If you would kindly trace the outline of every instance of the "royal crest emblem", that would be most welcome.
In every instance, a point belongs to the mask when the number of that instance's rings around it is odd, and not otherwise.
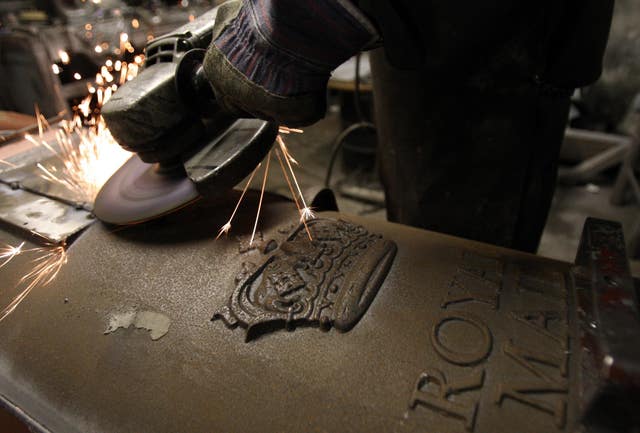
[[[396,253],[396,243],[384,239],[379,235],[369,233],[364,227],[339,220],[315,219],[306,223],[314,239],[309,241],[303,225],[299,227],[255,269],[245,274],[234,290],[227,304],[215,314],[212,320],[222,320],[230,329],[240,326],[246,329],[246,341],[250,340],[261,334],[280,328],[293,329],[298,325],[317,326],[325,330],[335,327],[339,332],[347,332],[355,326],[371,304],[388,273]]]

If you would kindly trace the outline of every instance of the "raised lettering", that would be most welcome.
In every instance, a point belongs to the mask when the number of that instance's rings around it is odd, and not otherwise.
[[[492,346],[492,335],[490,330],[486,324],[480,319],[466,312],[453,312],[442,315],[432,329],[431,336],[431,342],[436,352],[446,360],[454,364],[464,366],[473,365],[481,362],[490,354]],[[477,329],[481,336],[480,340],[468,341],[469,336],[474,334],[462,331],[451,337],[458,337],[459,340],[465,339],[469,344],[464,345],[467,351],[461,351],[447,346],[443,341],[444,325],[451,322],[459,322],[470,326]]]
[[[568,360],[567,354],[564,350],[559,354],[553,354],[546,352],[535,352],[521,348],[509,341],[504,344],[503,348],[503,352],[535,375],[548,381],[554,381],[556,380],[540,368],[540,365],[544,365],[558,369],[562,377],[566,377]]]
[[[487,275],[495,275],[497,279],[496,281],[499,282],[503,271],[503,264],[499,259],[485,256],[467,251],[463,253],[462,261],[464,264],[465,268],[478,270]]]
[[[567,374],[567,355],[563,350],[561,355],[540,352],[536,352],[518,347],[510,341],[504,344],[503,353],[510,357],[523,367],[536,376],[539,380],[531,378],[514,380],[504,384],[499,384],[496,391],[494,402],[500,406],[505,398],[509,398],[553,416],[556,424],[559,428],[563,427],[566,421],[566,398],[556,398],[554,402],[541,398],[549,395],[568,394],[568,384],[565,378]],[[553,376],[549,372],[542,369],[543,365],[553,369],[557,369],[561,377]]]
[[[534,395],[567,394],[567,389],[566,384],[561,384],[547,383],[543,381],[521,381],[511,381],[507,384],[498,384],[496,394],[495,403],[501,405],[504,399],[509,398],[549,414],[553,416],[557,427],[560,428],[564,427],[566,420],[566,401],[563,399],[559,399],[553,403],[531,396]]]
[[[442,309],[454,304],[469,302],[480,302],[488,305],[494,310],[498,308],[498,304],[500,289],[500,284],[490,280],[483,278],[483,274],[466,269],[459,269],[450,285],[450,289],[445,300],[441,304]]]
[[[557,273],[552,273],[549,275],[545,275],[541,272],[533,274],[531,270],[521,270],[518,279],[518,287],[520,290],[541,295],[550,300],[552,300],[559,305],[566,299],[566,293],[564,287],[561,282],[561,276]]]
[[[472,404],[467,405],[449,400],[450,395],[458,395],[468,391],[481,388],[484,382],[484,370],[476,372],[470,376],[452,383],[448,382],[444,374],[440,370],[433,369],[425,372],[420,375],[416,381],[410,403],[410,408],[414,410],[418,404],[423,405],[443,415],[455,418],[463,422],[467,431],[473,431],[475,426],[475,421],[478,408],[477,401]]]
[[[530,327],[537,332],[559,343],[562,349],[566,349],[567,345],[566,323],[561,313],[557,311],[515,311],[510,313],[511,317],[520,322]],[[562,334],[553,333],[549,328],[549,324],[554,321],[560,322],[561,326],[564,331]]]

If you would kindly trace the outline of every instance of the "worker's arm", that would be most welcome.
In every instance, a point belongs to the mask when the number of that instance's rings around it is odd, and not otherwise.
[[[205,70],[219,103],[229,110],[238,114],[248,113],[256,117],[272,120],[290,126],[308,125],[324,117],[326,109],[326,87],[331,71],[355,54],[378,43],[379,35],[373,23],[349,0],[232,0],[220,6],[213,33],[213,40],[205,59]]]

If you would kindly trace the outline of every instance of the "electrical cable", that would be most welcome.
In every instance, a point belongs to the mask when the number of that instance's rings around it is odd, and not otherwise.
[[[324,187],[330,188],[332,174],[337,156],[347,137],[357,130],[364,129],[371,129],[374,133],[377,131],[375,126],[373,123],[366,121],[362,110],[360,86],[361,82],[360,72],[361,60],[361,52],[355,57],[354,103],[356,114],[359,121],[343,130],[334,140],[330,159],[325,178]]]
[[[334,165],[338,154],[346,138],[355,131],[361,129],[370,129],[376,131],[375,125],[369,122],[359,122],[349,126],[338,135],[334,141],[332,147],[332,151],[328,167],[324,185],[325,187],[330,188],[331,179]]]
[[[365,121],[361,103],[361,94],[360,90],[361,80],[360,74],[361,70],[361,53],[358,53],[355,59],[355,69],[354,92],[354,105],[356,113],[357,119],[361,122]]]

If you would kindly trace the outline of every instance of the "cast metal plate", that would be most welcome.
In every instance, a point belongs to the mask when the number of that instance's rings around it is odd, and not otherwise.
[[[302,325],[291,332],[280,328],[245,343],[245,332],[229,330],[223,321],[211,321],[212,314],[226,305],[252,264],[260,266],[270,254],[290,252],[292,260],[308,256],[290,238],[299,218],[292,204],[266,195],[257,239],[249,246],[258,194],[250,192],[239,210],[230,236],[215,241],[215,234],[233,210],[239,194],[199,202],[163,219],[117,231],[96,223],[69,247],[68,263],[45,290],[35,290],[0,327],[0,395],[54,431],[124,432],[298,432],[302,431],[476,433],[554,433],[574,431],[581,351],[575,328],[573,288],[567,264],[380,221],[323,212],[321,218],[346,220],[397,244],[397,256],[372,302],[355,327],[347,332],[323,331]],[[164,336],[154,341],[148,331],[134,326],[107,333],[115,316],[157,313],[171,321]],[[286,297],[300,282],[270,268],[267,274]],[[22,272],[8,265],[0,270],[0,280]],[[292,266],[305,282],[311,270]],[[0,303],[11,298],[0,291]],[[319,286],[304,284],[309,291]]]

